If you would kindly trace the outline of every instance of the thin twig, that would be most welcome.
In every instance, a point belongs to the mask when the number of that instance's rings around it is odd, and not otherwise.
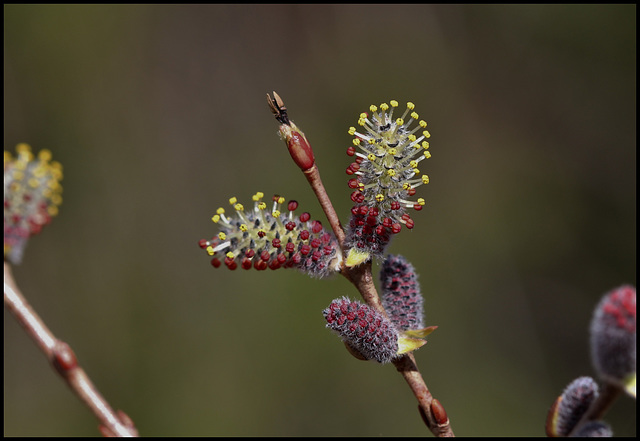
[[[291,138],[292,128],[299,132],[298,128],[290,121],[286,108],[281,98],[274,91],[272,99],[267,93],[267,99],[270,109],[281,126],[281,133],[288,146],[293,159],[302,170],[307,180],[311,186],[327,218],[343,252],[345,255],[345,233],[320,177],[319,171],[314,159],[312,150],[306,139],[302,133],[302,141],[295,139],[300,145],[292,145]],[[396,368],[401,374],[411,389],[418,401],[420,413],[423,417],[424,422],[434,435],[440,437],[449,437],[454,435],[443,407],[432,396],[422,376],[419,371],[413,354],[409,353],[393,361]],[[368,305],[384,315],[388,316],[381,302],[373,281],[370,261],[355,267],[347,267],[344,262],[340,273],[354,285]],[[305,156],[292,153],[292,147],[305,152]],[[306,162],[299,160],[300,155],[306,160],[307,168],[300,166]],[[434,415],[434,400],[437,404],[438,415]]]
[[[5,305],[12,313],[28,334],[45,355],[56,371],[65,381],[72,390],[94,414],[101,424],[100,430],[106,436],[114,436],[133,437],[138,436],[138,432],[130,418],[121,411],[114,412],[107,402],[97,390],[83,369],[79,366],[75,355],[68,344],[56,338],[29,304],[19,290],[14,280],[10,265],[5,261],[4,266],[4,297]]]

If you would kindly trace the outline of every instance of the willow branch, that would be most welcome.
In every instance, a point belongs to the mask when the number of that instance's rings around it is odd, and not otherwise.
[[[286,143],[290,154],[295,163],[301,169],[312,188],[329,222],[344,255],[346,255],[345,243],[345,234],[331,201],[322,182],[312,149],[304,134],[289,118],[286,107],[277,93],[273,92],[273,98],[267,94],[267,100],[270,108],[276,119],[280,124],[280,135]],[[412,354],[406,354],[392,362],[401,374],[411,389],[418,402],[419,411],[426,425],[435,436],[454,436],[450,426],[448,418],[441,404],[433,398],[422,377]],[[343,261],[341,272],[358,290],[367,304],[388,318],[388,316],[381,302],[373,281],[370,261],[355,267],[347,267]]]
[[[133,437],[138,436],[137,430],[129,417],[121,411],[114,412],[107,402],[98,391],[82,368],[78,364],[75,354],[67,343],[56,338],[29,304],[19,290],[14,280],[10,265],[5,261],[4,266],[4,300],[6,306],[45,355],[56,371],[80,399],[93,413],[100,422],[100,429],[104,436],[114,436]]]

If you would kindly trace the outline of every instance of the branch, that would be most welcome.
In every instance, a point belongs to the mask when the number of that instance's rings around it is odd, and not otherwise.
[[[347,251],[344,246],[345,234],[331,201],[322,183],[311,146],[301,130],[290,120],[285,105],[277,93],[273,92],[273,98],[267,94],[267,100],[270,108],[276,119],[280,124],[280,135],[286,143],[293,160],[303,172],[307,180],[310,184],[324,211],[338,241],[343,254]],[[419,371],[413,354],[409,353],[393,361],[396,368],[401,374],[411,389],[419,403],[419,411],[425,423],[434,435],[439,437],[454,436],[446,412],[440,403],[432,397]],[[341,274],[354,285],[368,305],[388,317],[386,312],[380,301],[379,296],[374,284],[371,269],[371,260],[363,264],[353,267],[347,267],[343,261]]]
[[[42,351],[55,369],[72,390],[89,408],[99,420],[101,433],[105,436],[119,436],[136,437],[138,433],[131,419],[122,410],[115,413],[93,384],[83,369],[79,366],[74,353],[68,344],[56,338],[29,304],[21,293],[14,281],[10,265],[5,261],[4,266],[4,297],[5,305],[12,313],[28,334]]]

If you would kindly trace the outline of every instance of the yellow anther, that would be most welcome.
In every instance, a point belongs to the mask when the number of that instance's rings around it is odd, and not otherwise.
[[[237,198],[235,197],[233,197],[229,199],[229,204],[233,206],[233,205],[237,203]]]
[[[257,202],[257,201],[261,200],[264,196],[265,195],[261,192],[257,192],[253,197],[253,200]]]
[[[233,252],[230,251],[226,253],[226,257],[230,258],[228,259],[233,259],[235,257],[233,253]]]
[[[422,128],[426,128],[427,126],[427,122],[423,120],[421,120],[420,122],[419,120],[419,124]]]
[[[225,212],[224,208],[221,207],[217,209],[216,212],[218,214],[224,214]]]
[[[415,168],[411,171],[413,171],[413,173],[417,175],[420,174],[420,170],[416,168]]]
[[[31,150],[30,146],[28,144],[24,143],[19,143],[16,147],[16,151],[19,153],[29,153]]]
[[[248,231],[248,228],[246,224],[241,224],[239,227],[240,231],[244,232]]]
[[[427,159],[428,159],[432,156],[431,155],[429,151],[425,151],[424,153],[424,157]]]
[[[263,229],[260,229],[256,232],[260,235],[264,235],[262,236],[266,235],[267,232]]]
[[[47,211],[50,216],[53,217],[57,215],[59,211],[57,206],[55,205],[47,207]]]
[[[281,213],[280,212],[279,210],[273,210],[272,215],[277,218],[278,217],[279,217]]]
[[[413,161],[410,161],[410,166],[414,168],[416,168],[418,163],[419,162],[415,160],[411,160]]]
[[[217,215],[212,216],[211,220],[215,223],[218,223],[220,219],[220,216],[216,214]]]
[[[364,118],[359,118],[358,123],[358,125],[363,126],[365,125],[366,121],[366,119]]]
[[[362,183],[360,183],[358,184],[358,188],[360,191],[364,191],[365,187],[366,186]]]
[[[206,250],[209,255],[213,255],[214,253],[213,247],[210,244],[206,249]]]
[[[428,175],[424,175],[423,174],[422,179],[423,184],[427,184],[429,183],[429,179]]]
[[[384,195],[380,194],[378,194],[376,195],[376,199],[378,202],[382,202],[384,199]]]
[[[422,206],[426,205],[425,204],[425,200],[422,198],[418,198],[417,201],[418,204]]]
[[[218,238],[221,240],[225,240],[226,238],[226,234],[224,232],[220,232],[218,235]]]
[[[422,142],[422,146],[424,149],[428,149],[429,147],[429,142],[425,141]]]
[[[54,194],[51,196],[51,200],[53,204],[57,205],[61,205],[62,201],[62,196],[59,194]]]
[[[423,135],[427,138],[430,138],[430,133],[427,131],[423,131]]]
[[[35,188],[38,187],[39,183],[39,181],[35,178],[31,178],[28,180],[28,184],[31,188]]]
[[[390,104],[393,107],[397,107],[399,105],[398,101],[394,100],[392,100],[391,99]]]
[[[404,182],[402,187],[404,191],[405,190],[409,190],[411,187],[410,183]]]
[[[258,208],[261,210],[265,210],[267,206],[265,202],[261,202],[258,204]]]
[[[373,145],[371,144],[375,144],[375,139],[373,138],[368,138],[367,143]]]
[[[394,156],[397,154],[397,149],[393,147],[388,149],[388,154]]]
[[[380,109],[385,112],[389,109],[389,105],[385,103],[383,103],[380,105]]]
[[[409,110],[413,110],[415,108],[415,104],[411,102],[407,102],[407,107]]]
[[[237,203],[234,205],[234,209],[238,211],[243,211],[244,209],[243,205],[239,203]]]
[[[277,199],[277,203],[279,204],[283,204],[284,203],[286,199],[282,196],[281,196]]]
[[[44,149],[39,152],[38,157],[41,161],[46,162],[50,161],[52,156],[51,152],[47,149]]]
[[[404,120],[402,118],[398,118],[396,121],[396,124],[401,126],[402,125],[404,124]]]
[[[367,158],[369,161],[373,161],[377,158],[376,157],[373,153],[370,153],[367,157]]]
[[[377,106],[373,105],[371,105],[369,109],[372,113],[373,112],[377,111]]]
[[[358,138],[354,138],[353,141],[352,141],[355,146],[359,146],[360,144],[360,139]]]
[[[364,112],[362,113],[358,116],[362,119],[366,119],[368,117],[367,113]]]
[[[410,117],[416,120],[420,117],[419,116],[416,112],[412,112],[410,116],[412,116]]]
[[[354,127],[350,127],[348,131],[348,134],[352,136],[355,134],[356,130],[356,128]]]
[[[395,176],[396,175],[396,171],[394,169],[391,169],[387,170],[387,175],[391,177]]]
[[[408,135],[408,137],[409,141],[413,142],[416,141],[417,138],[416,137],[414,134],[412,134]]]

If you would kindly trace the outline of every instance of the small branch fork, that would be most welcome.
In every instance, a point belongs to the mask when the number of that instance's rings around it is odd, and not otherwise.
[[[289,118],[286,107],[277,93],[273,91],[273,98],[267,93],[267,102],[277,121],[281,124],[280,133],[287,145],[294,161],[301,169],[319,201],[342,250],[343,254],[347,251],[344,246],[345,234],[338,216],[324,187],[320,178],[320,173],[313,157],[313,152],[304,135]],[[418,410],[424,422],[434,435],[440,437],[454,437],[446,412],[437,399],[433,398],[418,368],[413,354],[409,353],[395,359],[393,363],[411,389],[418,402]],[[386,312],[380,301],[379,296],[374,284],[371,268],[371,261],[364,264],[350,268],[343,264],[341,274],[351,282],[360,293],[367,304],[386,316]],[[305,161],[299,159],[302,151],[306,151]],[[295,138],[295,134],[300,134],[302,140]]]
[[[29,304],[21,293],[14,281],[10,265],[5,261],[4,266],[4,301],[6,306],[45,355],[56,371],[74,392],[94,414],[100,423],[99,429],[104,436],[113,437],[137,437],[138,433],[132,420],[122,411],[114,412],[107,402],[98,391],[82,368],[78,364],[75,354],[67,343],[56,338]]]

